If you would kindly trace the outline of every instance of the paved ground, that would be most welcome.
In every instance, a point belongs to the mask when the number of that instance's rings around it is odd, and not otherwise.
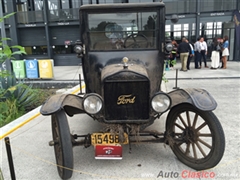
[[[212,96],[216,99],[218,106],[214,112],[219,119],[223,127],[225,133],[226,143],[225,153],[222,160],[215,168],[208,170],[208,172],[214,172],[216,176],[212,179],[224,179],[233,180],[240,179],[240,158],[239,154],[240,144],[239,138],[240,132],[239,122],[240,116],[240,63],[236,62],[229,62],[229,68],[225,70],[220,69],[216,70],[204,69],[197,70],[193,69],[187,72],[179,72],[179,78],[178,85],[182,88],[203,88],[209,91]],[[181,180],[181,174],[184,170],[195,171],[177,160],[169,147],[164,148],[163,144],[142,144],[138,145],[132,145],[132,153],[128,154],[128,146],[124,146],[123,153],[123,160],[94,160],[94,148],[90,147],[86,149],[82,147],[74,147],[74,167],[73,180],[84,179],[177,179],[174,177],[162,178],[161,173],[174,173]],[[48,141],[51,140],[51,126],[50,117],[46,116],[39,116],[9,135],[11,142],[16,174],[16,179],[25,180],[31,179],[48,180],[60,179],[56,170],[53,148],[48,146]],[[71,132],[79,134],[96,132],[100,128],[98,123],[94,121],[86,115],[78,115],[68,119],[71,128]],[[5,179],[10,179],[10,176],[5,148],[4,141],[1,139],[1,166]],[[175,85],[175,71],[166,71],[166,76],[170,81],[163,86],[163,90],[170,92]],[[160,131],[164,131],[164,122],[167,115],[164,115],[148,128],[150,129],[156,129]],[[1,128],[1,134],[7,129]],[[77,69],[77,67],[72,67],[72,71]],[[178,64],[175,68],[180,68]]]
[[[190,66],[191,70],[187,72],[180,72],[179,70],[179,78],[189,79],[194,78],[219,78],[240,77],[240,61],[235,62],[237,61],[231,62],[232,61],[228,62],[228,69],[222,69],[212,70],[208,68],[196,69],[194,69],[194,63],[192,62]],[[81,66],[55,66],[54,69],[54,79],[52,80],[62,81],[66,80],[70,81],[70,80],[74,81],[78,81],[79,75],[80,74],[82,74],[82,70]],[[166,71],[166,77],[170,79],[175,78],[176,72],[175,70],[168,70],[170,71]],[[180,64],[179,61],[175,67],[175,69],[179,69],[180,68]],[[208,62],[208,66],[210,67],[210,62]]]

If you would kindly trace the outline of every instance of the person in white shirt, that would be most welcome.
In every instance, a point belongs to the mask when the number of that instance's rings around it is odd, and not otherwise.
[[[203,37],[201,37],[199,41],[198,52],[200,53],[199,56],[198,61],[200,64],[200,69],[202,66],[202,58],[203,58],[205,66],[205,68],[208,68],[206,59],[207,51],[208,50],[206,42],[205,42]]]

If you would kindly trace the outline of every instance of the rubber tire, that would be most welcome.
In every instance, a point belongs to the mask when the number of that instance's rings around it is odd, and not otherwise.
[[[72,172],[73,166],[73,151],[71,137],[69,126],[65,112],[62,110],[52,115],[52,132],[53,140],[56,140],[56,130],[58,130],[59,134],[58,133],[59,138],[58,143],[54,145],[54,150],[56,159],[57,167],[59,175],[62,179],[67,179],[71,178],[73,171]],[[59,155],[62,160],[61,162],[58,157]]]
[[[171,147],[174,153],[181,162],[190,167],[196,170],[203,170],[211,168],[217,165],[220,161],[221,160],[224,153],[225,147],[225,138],[223,130],[221,125],[218,119],[214,114],[213,112],[209,111],[202,111],[198,109],[194,106],[190,104],[181,104],[171,109],[168,115],[166,125],[166,132],[173,128],[176,117],[180,114],[187,111],[191,111],[197,113],[207,124],[211,132],[212,136],[212,147],[209,153],[208,154],[205,158],[197,159],[191,158],[183,154],[181,150],[179,148],[178,149],[176,144],[174,144]]]

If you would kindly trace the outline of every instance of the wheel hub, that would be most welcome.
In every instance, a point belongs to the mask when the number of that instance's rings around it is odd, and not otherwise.
[[[187,143],[192,143],[196,142],[198,138],[197,133],[193,128],[189,127],[188,127],[183,131],[182,135],[182,139]]]

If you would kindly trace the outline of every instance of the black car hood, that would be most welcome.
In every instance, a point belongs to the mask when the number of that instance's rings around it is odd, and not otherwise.
[[[145,77],[148,78],[148,74],[146,69],[143,65],[139,64],[133,64],[129,63],[127,67],[128,68],[124,68],[123,64],[115,64],[107,65],[107,66],[103,68],[101,75],[101,80],[103,81],[108,77],[112,76],[112,75],[124,72],[129,72],[137,74]],[[130,77],[126,77],[128,78]],[[129,79],[125,79],[127,80]]]

